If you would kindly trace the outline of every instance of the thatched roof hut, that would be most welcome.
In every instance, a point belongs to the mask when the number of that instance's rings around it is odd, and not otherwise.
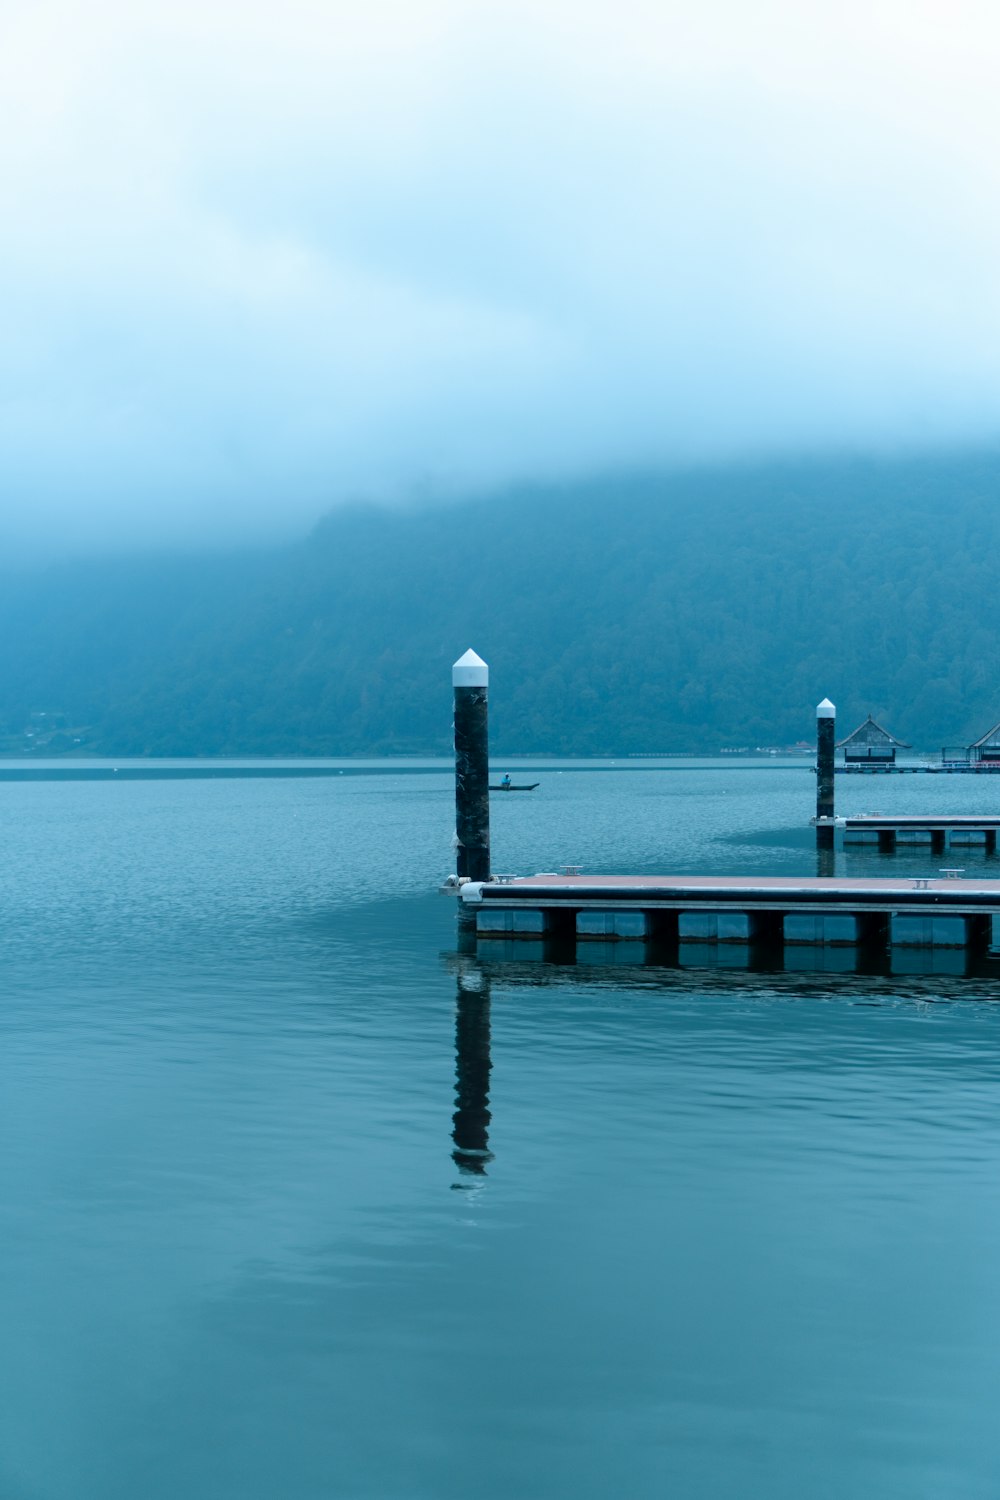
[[[838,743],[837,749],[843,749],[846,764],[857,763],[890,764],[894,762],[897,748],[910,749],[909,745],[899,740],[880,725],[869,715],[866,721],[850,735]]]
[[[988,762],[1000,762],[1000,722],[979,740],[968,748],[968,756],[970,761],[983,763]]]

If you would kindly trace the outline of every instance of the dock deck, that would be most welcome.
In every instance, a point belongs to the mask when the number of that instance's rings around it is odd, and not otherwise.
[[[475,921],[477,937],[572,937],[578,940],[650,939],[671,942],[910,946],[990,949],[1000,940],[1000,881],[953,876],[896,878],[656,876],[597,875],[544,873],[528,877],[503,877],[488,883],[468,883],[460,888],[463,911]]]

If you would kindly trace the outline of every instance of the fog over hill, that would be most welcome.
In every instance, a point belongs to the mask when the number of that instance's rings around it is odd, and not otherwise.
[[[0,193],[8,209],[0,242],[0,281],[9,288],[0,353],[0,557],[47,557],[232,544],[283,545],[353,492],[399,504],[422,482],[457,496],[525,482],[587,483],[593,475],[831,451],[881,452],[991,443],[1000,435],[1000,158],[996,150],[996,9],[977,0],[946,6],[895,0],[805,6],[789,0],[550,0],[471,5],[452,0],[91,0],[10,0],[0,8]]]
[[[334,512],[303,541],[276,550],[80,561],[7,576],[0,601],[0,721],[6,749],[118,754],[346,754],[447,751],[450,732],[450,664],[470,644],[491,664],[493,745],[497,752],[608,754],[792,743],[813,733],[813,705],[826,694],[836,702],[845,734],[870,711],[919,749],[974,739],[1000,718],[995,558],[1000,554],[1000,455],[984,454],[904,460],[827,460],[654,476],[610,477],[581,485],[520,487],[479,502],[397,512],[361,507]]]

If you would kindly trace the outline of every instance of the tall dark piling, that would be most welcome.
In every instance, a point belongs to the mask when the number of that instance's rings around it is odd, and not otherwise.
[[[459,971],[456,1010],[456,1108],[453,1117],[453,1160],[463,1175],[483,1176],[492,1157],[488,1143],[490,1121],[489,1092],[491,1065],[490,978],[480,970],[471,968]]]
[[[489,779],[488,746],[488,666],[471,648],[453,665],[456,816],[456,875],[475,881],[487,881],[490,877]]]
[[[817,707],[817,784],[816,841],[818,849],[832,849],[834,845],[834,827],[835,805],[834,791],[835,731],[835,707],[829,699],[825,698]]]

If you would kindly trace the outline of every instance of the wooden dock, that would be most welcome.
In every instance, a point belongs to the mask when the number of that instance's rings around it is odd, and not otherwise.
[[[468,882],[460,887],[462,910],[480,938],[559,938],[585,941],[649,940],[670,943],[907,947],[988,950],[1000,942],[1000,881],[952,876],[893,879],[844,879],[838,878],[585,875],[568,866],[570,873],[498,878],[488,883]]]
[[[826,697],[817,706],[816,812],[813,823],[822,876],[783,876],[589,875],[577,865],[528,877],[494,873],[490,850],[487,709],[489,670],[471,649],[454,664],[456,777],[456,868],[441,889],[459,894],[460,932],[464,941],[536,940],[543,953],[564,953],[578,944],[612,944],[616,954],[637,947],[658,959],[669,950],[686,962],[699,950],[754,961],[753,954],[803,955],[797,962],[827,964],[855,959],[858,964],[922,962],[924,958],[962,964],[971,971],[980,961],[994,969],[1000,962],[1000,880],[963,878],[966,870],[950,864],[937,873],[890,879],[836,877],[833,851],[845,843],[872,843],[884,851],[925,843],[932,855],[974,845],[995,854],[1000,815],[835,816],[835,705]],[[892,739],[892,749],[902,746],[872,721],[861,729]],[[1000,766],[1000,725],[996,726],[997,762]]]

